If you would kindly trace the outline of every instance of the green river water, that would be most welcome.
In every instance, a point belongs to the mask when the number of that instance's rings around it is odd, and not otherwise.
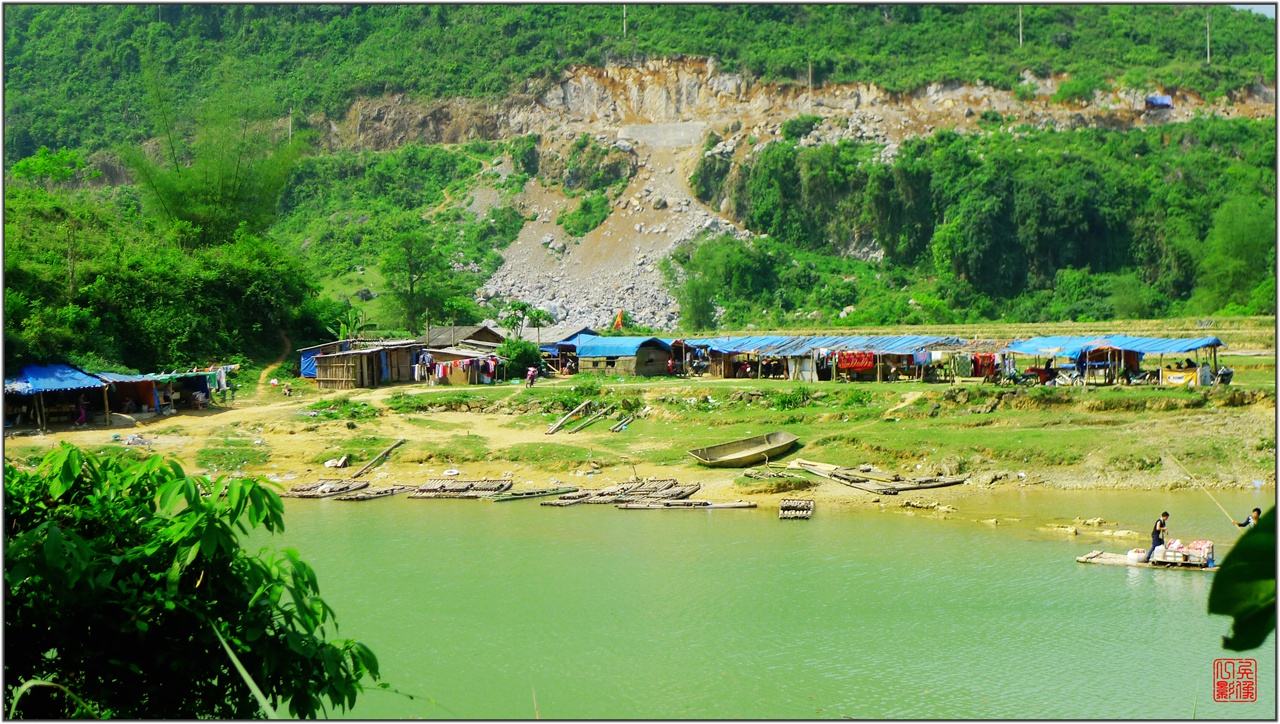
[[[1009,516],[1101,515],[1135,529],[1168,507],[1175,538],[1213,537],[1222,556],[1238,535],[1203,493],[1075,493],[1010,490],[964,500],[954,521],[819,508],[811,521],[778,521],[775,510],[623,511],[603,506],[543,508],[534,502],[432,501],[397,498],[360,503],[289,500],[284,538],[271,543],[295,548],[316,567],[324,596],[338,613],[342,635],[361,639],[377,653],[387,682],[429,700],[368,691],[350,715],[358,717],[575,718],[1275,718],[1275,638],[1245,656],[1259,660],[1257,704],[1213,704],[1211,668],[1230,620],[1205,613],[1212,574],[1082,565],[1072,559],[1096,547],[1119,552],[1142,543],[1048,536],[1024,521],[992,529],[973,522],[985,509]],[[1232,513],[1274,502],[1274,489],[1217,494]]]

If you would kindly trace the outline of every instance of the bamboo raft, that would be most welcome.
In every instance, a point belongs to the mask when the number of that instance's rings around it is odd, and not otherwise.
[[[540,505],[545,506],[562,507],[579,504],[594,493],[594,491],[585,490],[581,490],[576,492],[566,494],[559,496],[556,500],[546,501],[542,501]]]
[[[880,495],[895,495],[906,492],[959,485],[967,482],[968,476],[927,476],[905,479],[895,474],[889,475],[880,475],[845,467],[800,459],[790,461],[787,468],[802,470],[864,492]]]
[[[689,497],[701,488],[700,484],[695,483],[684,485],[676,485],[667,489],[650,495],[648,498],[658,500],[681,500]]]
[[[415,489],[411,486],[405,485],[393,485],[383,487],[369,488],[352,493],[337,496],[333,500],[346,501],[362,501],[375,499],[394,495]]]
[[[813,513],[815,508],[814,500],[809,499],[784,499],[780,501],[779,512],[779,519],[802,519],[809,520]]]
[[[487,499],[496,502],[503,502],[540,497],[544,497],[577,492],[578,488],[571,486],[563,486],[558,487],[526,490],[500,493],[487,496]]]
[[[367,481],[336,479],[323,479],[312,485],[298,486],[286,493],[287,497],[312,499],[327,498],[360,490],[369,486]]]
[[[417,487],[415,491],[407,497],[417,499],[477,499],[504,492],[510,489],[513,484],[510,480],[500,479],[457,480],[448,479],[432,479]]]
[[[665,500],[661,501],[620,503],[615,506],[620,509],[637,510],[653,510],[664,509],[669,510],[692,509],[701,510],[722,509],[757,508],[757,503],[743,500],[719,503],[705,500]]]
[[[1158,563],[1138,562],[1130,561],[1126,555],[1095,550],[1088,554],[1075,558],[1078,563],[1158,569],[1170,569],[1203,572],[1212,572],[1217,570],[1217,566],[1211,567],[1171,563]]]

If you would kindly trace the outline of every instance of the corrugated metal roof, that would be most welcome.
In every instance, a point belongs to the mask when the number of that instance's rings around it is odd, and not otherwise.
[[[143,374],[131,375],[108,372],[102,372],[98,373],[92,373],[97,377],[109,382],[141,382],[154,381],[149,375]]]
[[[571,339],[581,334],[596,336],[598,331],[586,326],[563,324],[538,328],[525,327],[520,333],[519,338],[544,345],[554,345]]]

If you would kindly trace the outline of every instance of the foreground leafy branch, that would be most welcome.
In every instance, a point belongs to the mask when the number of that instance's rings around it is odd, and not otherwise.
[[[283,503],[260,480],[189,477],[177,463],[155,456],[142,461],[89,454],[65,443],[48,454],[34,471],[5,466],[5,659],[6,699],[16,717],[65,718],[87,710],[118,718],[257,718],[287,709],[292,717],[309,718],[353,706],[366,678],[379,679],[377,658],[358,641],[334,638],[334,612],[320,597],[315,572],[292,551],[248,553],[242,548],[240,536],[259,528],[273,534],[283,530]],[[17,684],[39,679],[77,696],[39,695],[49,687],[16,689]]]
[[[1208,608],[1211,614],[1227,615],[1233,618],[1232,635],[1224,637],[1224,648],[1235,651],[1249,650],[1261,646],[1276,627],[1276,512],[1273,506],[1243,536],[1223,561],[1210,592]]]

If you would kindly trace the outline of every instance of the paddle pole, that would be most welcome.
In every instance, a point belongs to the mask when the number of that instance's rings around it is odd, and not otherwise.
[[[1170,453],[1169,457],[1201,488],[1228,518],[1231,522],[1233,526],[1238,526],[1234,518],[1219,502],[1209,491],[1206,487],[1202,485],[1190,471],[1174,456]]]

